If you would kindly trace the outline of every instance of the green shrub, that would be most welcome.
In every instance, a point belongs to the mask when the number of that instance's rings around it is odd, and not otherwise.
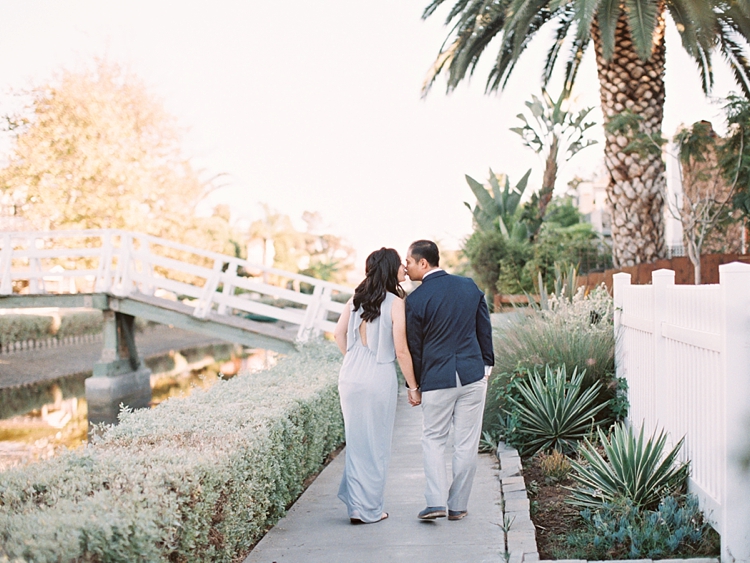
[[[484,429],[496,437],[512,442],[517,428],[517,419],[509,412],[508,404],[511,397],[521,398],[517,388],[518,382],[526,380],[535,368],[542,369],[546,366],[565,366],[567,373],[586,370],[582,387],[584,391],[596,383],[602,383],[596,403],[608,405],[597,418],[612,418],[618,421],[628,414],[624,383],[614,377],[614,352],[615,344],[612,313],[613,309],[612,299],[603,286],[595,289],[587,296],[581,287],[571,300],[550,296],[548,310],[529,310],[495,330],[494,348],[496,353],[494,373],[498,374],[491,379],[487,398],[484,422]]]
[[[53,317],[45,315],[17,314],[4,314],[0,316],[0,345],[6,345],[19,341],[34,340],[52,337],[53,323]]]
[[[624,499],[605,503],[597,510],[585,510],[581,512],[584,522],[584,529],[568,536],[567,544],[576,550],[572,553],[567,551],[562,557],[588,559],[659,559],[677,556],[683,557],[718,554],[718,536],[704,520],[695,495],[669,496],[662,500],[655,511],[641,510],[631,501]]]
[[[86,311],[66,312],[60,316],[60,325],[55,336],[59,338],[64,338],[70,336],[78,336],[86,334],[97,334],[102,332],[103,317],[102,312],[98,310]]]
[[[601,384],[596,382],[582,393],[583,372],[574,371],[568,383],[565,366],[561,366],[553,370],[546,365],[544,378],[535,370],[527,380],[519,381],[516,388],[521,397],[509,396],[510,408],[517,413],[517,437],[522,454],[530,455],[540,450],[545,451],[555,450],[565,453],[571,453],[576,450],[578,442],[596,426],[601,423],[594,418],[605,407],[607,403],[595,404]]]
[[[38,562],[79,561],[239,561],[302,491],[304,480],[318,470],[326,455],[343,441],[343,423],[338,401],[337,383],[340,355],[333,344],[321,342],[305,347],[267,371],[222,381],[205,391],[196,390],[185,399],[171,399],[152,409],[123,413],[120,424],[105,431],[102,438],[82,450],[71,451],[54,459],[0,474],[0,556]]]
[[[571,504],[586,508],[597,508],[608,502],[614,502],[623,497],[638,507],[651,508],[668,496],[683,487],[689,474],[689,464],[674,465],[684,440],[680,440],[670,452],[664,454],[667,437],[663,430],[657,437],[656,432],[645,442],[643,425],[637,438],[631,428],[626,428],[624,424],[616,423],[609,439],[599,428],[598,434],[606,459],[599,452],[587,439],[578,452],[584,463],[572,462],[574,472],[570,475],[576,484],[572,489]]]
[[[571,301],[550,296],[550,310],[529,311],[504,327],[496,331],[495,340],[496,359],[495,372],[509,374],[520,368],[531,370],[549,365],[564,365],[570,374],[574,369],[585,370],[584,388],[600,380],[610,381],[614,373],[614,357],[613,302],[605,287],[601,286],[586,295],[582,286]]]

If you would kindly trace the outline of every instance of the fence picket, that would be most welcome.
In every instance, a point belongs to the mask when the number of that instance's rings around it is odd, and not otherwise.
[[[750,456],[750,441],[746,435],[750,422],[750,265],[734,263],[720,266],[720,284],[697,286],[674,285],[674,271],[659,270],[652,273],[652,286],[632,286],[630,274],[619,273],[613,276],[615,316],[617,374],[628,380],[630,408],[629,422],[637,427],[644,423],[647,433],[664,428],[672,445],[684,436],[685,441],[679,460],[691,463],[690,490],[699,497],[702,509],[721,535],[723,560],[750,563],[750,472],[740,465],[741,456]]]

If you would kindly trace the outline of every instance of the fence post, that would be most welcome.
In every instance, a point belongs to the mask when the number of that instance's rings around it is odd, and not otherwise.
[[[631,286],[631,274],[621,272],[613,275],[613,312],[615,347],[615,363],[616,377],[623,378],[627,378],[627,374],[623,369],[623,355],[624,351],[623,332],[621,324],[621,318],[623,311],[624,292]],[[629,425],[629,417],[625,422]]]
[[[44,293],[44,284],[42,276],[42,271],[41,260],[36,256],[34,254],[37,249],[37,244],[40,239],[36,237],[30,237],[28,240],[30,274],[29,285],[30,293],[35,294]]]
[[[112,286],[112,275],[111,271],[112,261],[112,236],[110,230],[106,230],[102,236],[101,253],[97,277],[94,288],[94,292],[109,292]]]
[[[667,304],[667,294],[674,287],[675,277],[675,271],[666,269],[660,269],[652,272],[653,302],[653,328],[654,362],[655,391],[659,401],[664,406],[658,410],[666,414],[658,420],[652,420],[653,425],[647,431],[652,432],[660,425],[668,434],[667,442],[670,448],[682,437],[673,435],[675,410],[673,382],[669,378],[674,376],[674,371],[668,369],[666,353],[666,340],[662,333],[662,323],[666,322],[668,309]]]
[[[237,276],[239,263],[235,260],[230,260],[227,268],[224,274],[225,281],[223,287],[222,292],[225,297],[230,297],[234,295],[234,286],[232,283]],[[228,306],[224,303],[220,303],[217,308],[217,312],[220,316],[226,314]]]
[[[318,316],[318,312],[320,307],[323,295],[323,289],[322,285],[316,284],[313,291],[312,298],[306,309],[305,316],[302,323],[299,328],[297,336],[297,340],[301,342],[306,342],[313,333]]]
[[[623,293],[627,287],[631,285],[631,274],[621,272],[613,275],[614,326],[615,341],[619,342],[621,327],[621,318],[623,303]],[[621,377],[623,375],[617,374]]]
[[[193,313],[194,317],[205,319],[211,311],[214,295],[218,287],[222,273],[222,268],[225,262],[219,259],[215,259],[211,276],[206,281],[204,285],[203,290]]]
[[[719,266],[724,308],[724,367],[726,376],[725,399],[725,489],[722,496],[723,520],[721,535],[721,560],[725,562],[750,563],[750,444],[746,431],[750,425],[750,291],[750,265],[735,262]]]

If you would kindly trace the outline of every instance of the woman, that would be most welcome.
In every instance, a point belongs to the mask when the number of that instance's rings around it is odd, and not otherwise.
[[[400,285],[405,279],[405,271],[397,252],[392,249],[381,248],[368,256],[366,263],[366,277],[358,287],[339,319],[334,333],[335,339],[344,357],[338,384],[346,437],[346,464],[338,495],[347,507],[351,523],[355,524],[379,522],[389,516],[383,510],[386,475],[389,462],[397,399],[397,380],[394,362],[397,358],[408,387],[408,398],[412,407],[420,404],[421,398],[414,374],[406,338],[404,292]]]

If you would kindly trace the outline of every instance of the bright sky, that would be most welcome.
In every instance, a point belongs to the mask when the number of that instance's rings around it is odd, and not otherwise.
[[[412,239],[433,238],[445,248],[458,248],[471,229],[471,215],[462,202],[473,200],[463,175],[484,181],[490,167],[516,180],[532,166],[531,187],[539,187],[543,164],[508,128],[519,124],[514,116],[525,108],[522,103],[538,92],[541,60],[548,45],[540,35],[518,67],[503,95],[483,95],[486,72],[478,71],[476,78],[447,97],[441,79],[426,100],[420,97],[421,84],[448,30],[442,26],[445,10],[424,23],[419,17],[428,0],[380,0],[374,3],[337,0],[271,2],[255,0],[172,1],[148,0],[0,0],[0,92],[46,81],[60,68],[80,69],[98,56],[119,62],[141,77],[187,130],[184,148],[208,174],[228,173],[228,186],[213,195],[213,203],[231,203],[234,220],[260,218],[262,201],[298,220],[304,210],[321,212],[327,231],[344,236],[358,249],[358,266],[373,249],[389,245],[404,253]],[[668,35],[666,133],[671,136],[679,123],[707,119],[719,126],[720,109],[703,98],[693,63],[683,53],[674,29]],[[601,144],[585,150],[562,171],[558,189],[575,175],[590,176],[601,164]],[[593,58],[589,56],[576,84],[581,106],[599,106],[598,85]],[[720,67],[715,94],[723,96],[733,87],[728,70]],[[2,96],[0,113],[7,112],[9,98]],[[601,121],[599,110],[590,115]]]

